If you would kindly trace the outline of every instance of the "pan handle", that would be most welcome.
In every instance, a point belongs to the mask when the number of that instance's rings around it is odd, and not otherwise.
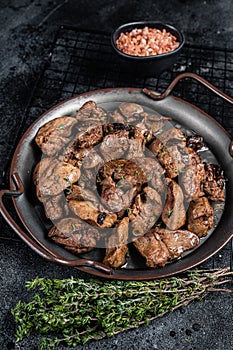
[[[105,265],[99,262],[86,259],[82,259],[70,260],[53,255],[48,252],[41,246],[31,238],[21,229],[11,216],[7,210],[3,201],[4,196],[11,197],[17,197],[23,194],[24,188],[21,180],[18,173],[14,173],[12,177],[16,187],[16,190],[8,190],[4,189],[0,191],[0,212],[5,220],[10,226],[17,234],[29,247],[35,251],[42,257],[52,262],[56,263],[60,265],[72,267],[91,267],[96,269],[100,271],[100,274],[108,275],[112,275],[112,269]]]
[[[217,95],[225,100],[230,103],[233,104],[233,98],[224,93],[210,83],[206,80],[198,75],[194,73],[188,72],[184,72],[186,73],[179,74],[171,83],[163,93],[161,93],[155,92],[146,88],[143,88],[143,93],[144,93],[149,97],[155,100],[161,100],[165,98],[169,95],[180,80],[186,78],[191,78],[196,80],[209,89],[213,92],[217,94]],[[233,141],[231,141],[229,147],[229,152],[231,156],[232,158],[233,156]]]
[[[142,88],[144,89],[142,90],[146,95],[155,100],[161,100],[168,96],[172,91],[173,89],[181,79],[187,78],[191,78],[196,80],[221,97],[231,104],[233,104],[233,98],[224,93],[210,83],[206,80],[198,75],[194,73],[188,72],[184,72],[186,73],[179,74],[171,83],[163,93],[154,92],[146,88]]]

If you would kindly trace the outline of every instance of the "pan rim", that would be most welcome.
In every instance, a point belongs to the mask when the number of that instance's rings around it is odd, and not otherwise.
[[[37,125],[39,129],[39,123],[43,121],[43,119],[51,113],[68,103],[73,101],[92,97],[101,93],[113,93],[116,91],[124,91],[140,93],[142,92],[142,88],[130,88],[125,87],[121,88],[108,88],[90,91],[75,96],[60,102],[52,107],[37,118],[29,127],[21,138],[15,150],[12,160],[10,170],[10,189],[14,191],[14,184],[12,178],[12,176],[17,166],[17,160],[20,152],[26,139],[33,136],[33,131]],[[192,268],[202,263],[217,253],[233,236],[233,227],[232,227],[223,242],[210,254],[201,258],[200,260],[193,263],[189,263],[187,267],[181,267],[170,273],[159,273],[157,277],[158,270],[154,269],[146,268],[146,272],[151,271],[151,274],[145,275],[131,276],[122,274],[123,269],[114,270],[112,275],[107,276],[98,271],[86,266],[77,268],[80,270],[88,273],[94,275],[112,279],[137,280],[151,279],[171,276],[183,272],[188,269]],[[196,106],[180,98],[174,96],[170,96],[165,98],[168,100],[174,100],[189,106],[193,109],[213,122],[216,126],[222,130],[229,141],[231,141],[229,133],[212,117]],[[17,203],[17,198],[13,198],[13,203],[20,220],[32,237],[41,243],[30,229]],[[130,271],[142,271],[140,270],[127,270]],[[60,255],[56,252],[56,256]]]

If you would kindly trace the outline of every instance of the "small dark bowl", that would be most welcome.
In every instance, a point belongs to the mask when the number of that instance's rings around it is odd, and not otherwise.
[[[111,39],[111,43],[113,48],[117,54],[120,62],[123,68],[127,72],[133,73],[139,76],[159,76],[163,72],[169,69],[176,61],[180,53],[185,41],[184,35],[178,30],[174,27],[168,24],[164,24],[160,22],[152,21],[144,21],[138,22],[129,23],[122,25],[115,30],[112,34]],[[116,41],[119,37],[122,32],[125,33],[130,31],[136,28],[140,29],[146,26],[150,28],[155,28],[161,30],[165,29],[177,38],[177,40],[180,44],[176,49],[170,52],[164,54],[160,54],[151,56],[134,56],[126,54],[117,48]]]

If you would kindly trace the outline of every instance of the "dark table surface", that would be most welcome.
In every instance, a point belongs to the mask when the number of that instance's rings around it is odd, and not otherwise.
[[[40,73],[48,59],[53,38],[60,25],[67,25],[76,26],[88,30],[102,30],[109,33],[117,26],[125,22],[140,20],[159,20],[173,24],[182,30],[189,44],[212,46],[233,50],[233,4],[231,0],[219,1],[215,0],[199,1],[176,0],[172,1],[148,1],[122,0],[116,1],[98,0],[82,1],[68,0],[64,1],[34,0],[2,0],[0,6],[0,66],[0,87],[1,91],[0,100],[1,107],[0,114],[0,150],[1,158],[0,171],[1,187],[9,186],[8,179],[4,178],[4,173],[14,145],[13,141],[15,132],[22,121],[33,89]],[[152,322],[147,326],[142,326],[138,329],[125,332],[111,338],[89,343],[75,349],[112,349],[205,350],[229,350],[233,348],[232,301],[232,294],[217,293],[209,294],[202,302],[193,302],[185,308],[176,311]],[[35,350],[39,337],[34,336],[24,340],[20,343],[15,343],[14,335],[15,325],[10,313],[11,309],[19,299],[26,300],[25,282],[36,277],[65,278],[72,275],[76,277],[83,276],[81,272],[55,265],[41,258],[17,238],[2,218],[0,218],[0,258],[1,262],[0,271],[1,290],[0,295],[1,304],[0,323],[0,349],[6,350],[17,349]],[[223,260],[224,255],[219,252],[218,261]],[[7,138],[9,142],[3,142]]]

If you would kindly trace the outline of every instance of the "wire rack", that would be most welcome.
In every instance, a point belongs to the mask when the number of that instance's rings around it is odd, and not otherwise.
[[[21,125],[15,139],[15,144],[11,146],[11,152],[7,152],[10,158],[6,160],[5,170],[6,178],[9,171],[9,161],[19,140],[30,124],[44,112],[57,103],[78,94],[88,91],[110,87],[145,87],[162,92],[179,73],[187,71],[199,74],[227,94],[233,96],[233,50],[214,47],[205,47],[186,44],[180,57],[172,69],[164,73],[159,77],[149,77],[145,78],[135,77],[121,66],[111,48],[110,37],[107,33],[88,31],[66,26],[61,26],[56,34],[48,60],[33,91],[32,97],[25,114],[21,121]],[[196,82],[184,80],[180,82],[174,90],[173,94],[194,104],[212,116],[233,136],[233,107]],[[229,242],[221,251],[202,265],[203,268],[216,268],[232,265],[232,242]],[[15,234],[8,230],[3,239],[18,240]]]

